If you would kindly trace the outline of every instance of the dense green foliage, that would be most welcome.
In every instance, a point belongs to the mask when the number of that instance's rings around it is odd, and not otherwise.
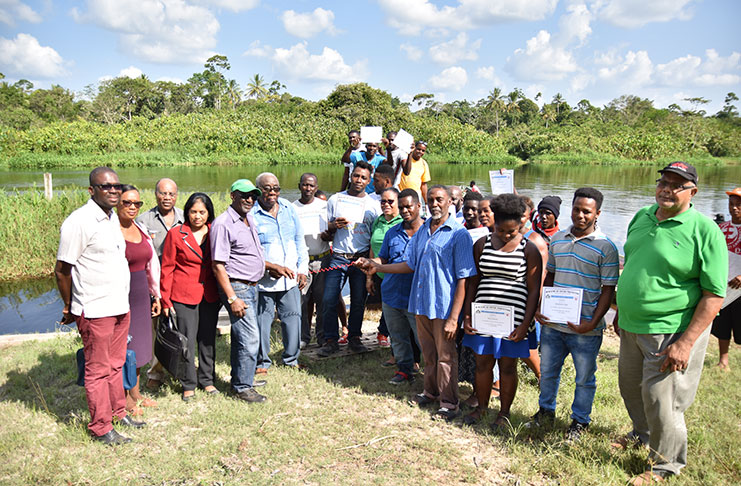
[[[339,86],[325,99],[315,103],[280,92],[286,87],[274,80],[269,86],[259,74],[247,83],[247,100],[235,80],[226,79],[229,63],[225,56],[214,56],[206,63],[204,72],[194,74],[186,83],[152,82],[144,76],[134,79],[122,77],[104,81],[96,88],[88,87],[83,100],[75,101],[72,93],[56,85],[49,90],[33,90],[31,82],[0,83],[0,165],[19,166],[86,165],[91,156],[114,155],[113,165],[156,165],[162,162],[158,154],[168,153],[168,162],[214,164],[256,162],[333,163],[346,146],[346,131],[366,125],[381,125],[386,131],[403,128],[428,143],[428,159],[433,162],[483,162],[513,164],[523,160],[606,163],[618,161],[647,161],[677,157],[711,160],[718,157],[741,158],[741,125],[734,102],[739,101],[734,93],[728,93],[723,110],[710,117],[700,107],[709,100],[688,97],[689,110],[673,105],[666,109],[656,109],[650,100],[625,95],[600,108],[583,99],[573,109],[559,93],[550,102],[539,105],[518,89],[506,94],[496,87],[487,98],[472,103],[465,100],[442,104],[435,101],[432,94],[420,93],[411,101],[416,111],[384,91],[359,83]]]

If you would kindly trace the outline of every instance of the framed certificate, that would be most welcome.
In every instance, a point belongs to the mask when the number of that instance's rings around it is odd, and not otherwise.
[[[337,197],[337,201],[334,213],[335,213],[335,217],[341,217],[346,219],[351,223],[359,224],[363,222],[365,213],[365,200],[367,196],[361,198],[344,194],[339,194]]]
[[[482,303],[474,303],[472,305],[472,325],[479,335],[483,335],[501,338],[506,338],[511,334],[514,329],[514,307],[512,306]]]
[[[497,170],[489,171],[491,190],[492,194],[495,195],[509,193],[514,193],[514,170],[508,169],[503,171]]]
[[[567,288],[559,287],[543,287],[542,293],[540,313],[552,322],[566,325],[569,321],[579,326],[580,322],[583,293],[582,289]]]

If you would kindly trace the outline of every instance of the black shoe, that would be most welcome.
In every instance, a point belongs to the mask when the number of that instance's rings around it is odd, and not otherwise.
[[[362,343],[360,336],[354,336],[349,338],[348,344],[349,348],[352,352],[358,353],[367,352],[368,348]]]
[[[261,387],[266,385],[268,381],[264,380],[253,380],[253,387]]]
[[[423,393],[415,394],[410,401],[411,404],[416,405],[423,407],[432,404],[436,402],[436,400],[429,397]]]
[[[236,397],[241,400],[245,401],[249,403],[261,403],[266,401],[267,399],[266,397],[260,394],[253,388],[248,388],[240,392],[236,393]]]
[[[400,371],[397,371],[396,373],[389,381],[390,384],[399,385],[405,383],[412,383],[414,380],[414,376]]]
[[[530,418],[532,419],[526,423],[524,427],[532,429],[543,427],[553,427],[555,420],[555,412],[541,408],[540,408],[538,412]]]
[[[106,445],[118,445],[128,443],[132,441],[132,439],[121,435],[114,429],[110,429],[112,430],[103,435],[98,436],[92,435],[93,440],[98,441]]]
[[[127,415],[123,418],[118,420],[118,424],[119,424],[123,426],[140,429],[146,426],[146,423],[142,421],[136,421],[132,419],[129,415]]]
[[[435,413],[435,417],[441,418],[449,422],[453,420],[461,413],[457,410],[450,409],[446,407],[442,407]]]
[[[339,345],[336,340],[328,340],[322,347],[318,349],[317,354],[322,357],[327,357],[339,351]]]
[[[576,442],[580,441],[582,434],[588,430],[589,424],[577,422],[576,420],[572,420],[572,422],[568,429],[566,433],[566,441],[571,442]]]

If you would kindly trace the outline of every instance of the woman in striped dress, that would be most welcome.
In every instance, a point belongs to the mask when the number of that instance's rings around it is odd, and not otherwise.
[[[500,393],[501,409],[492,427],[498,428],[508,425],[510,408],[517,388],[517,359],[529,357],[528,335],[540,296],[542,268],[542,258],[534,244],[523,238],[519,230],[526,204],[515,194],[505,194],[479,202],[479,218],[482,223],[490,228],[490,234],[474,244],[474,257],[477,267],[477,275],[467,279],[464,324],[465,335],[462,344],[472,349],[476,355],[475,388],[479,404],[463,421],[468,424],[476,423],[486,412],[491,393],[494,363],[498,361],[500,372]],[[515,329],[506,339],[480,335],[472,324],[471,302],[513,306]]]

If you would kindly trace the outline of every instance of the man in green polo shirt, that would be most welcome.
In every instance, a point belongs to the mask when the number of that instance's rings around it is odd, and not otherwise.
[[[618,283],[618,299],[619,316],[615,316],[614,325],[621,338],[619,362],[619,388],[633,425],[633,431],[613,444],[623,448],[636,441],[649,446],[649,466],[646,471],[632,480],[631,484],[646,484],[663,481],[668,476],[677,475],[686,464],[687,436],[683,412],[692,404],[700,379],[711,323],[721,307],[726,290],[728,263],[727,251],[723,234],[714,222],[694,209],[690,200],[698,192],[696,168],[684,162],[673,162],[661,170],[656,189],[656,204],[639,210],[629,225],[625,247],[625,267]]]

